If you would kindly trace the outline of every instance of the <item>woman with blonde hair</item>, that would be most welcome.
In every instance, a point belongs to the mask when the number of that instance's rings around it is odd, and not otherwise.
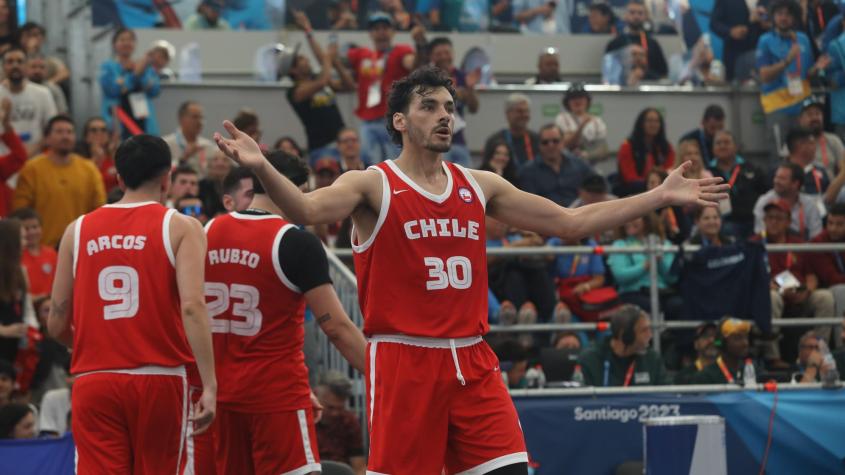
[[[693,163],[684,173],[684,177],[689,179],[710,178],[714,175],[706,168],[710,165],[703,162],[703,156],[701,151],[700,144],[696,139],[684,139],[679,142],[678,147],[678,158],[675,168],[679,167],[684,163],[688,161]]]

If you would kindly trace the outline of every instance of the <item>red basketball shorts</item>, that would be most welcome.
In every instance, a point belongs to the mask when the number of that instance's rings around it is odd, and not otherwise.
[[[480,337],[448,340],[399,336],[375,336],[369,341],[367,359],[367,396],[370,443],[368,473],[399,475],[405,474],[430,475],[470,473],[481,474],[509,465],[528,461],[523,435],[515,408],[502,380],[497,357]]]
[[[311,409],[268,413],[247,413],[233,411],[218,407],[217,426],[217,470],[218,474],[261,475],[279,474],[302,475],[321,470],[313,418]]]
[[[185,437],[188,414],[188,390],[183,368],[163,368],[145,367],[125,371],[88,373],[79,376],[75,381],[72,393],[72,429],[78,456],[77,473],[81,475],[127,473],[138,475],[149,474],[179,474],[184,467],[186,456]]]

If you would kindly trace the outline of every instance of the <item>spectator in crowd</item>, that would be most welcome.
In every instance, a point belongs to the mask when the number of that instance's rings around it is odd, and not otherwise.
[[[693,346],[696,353],[696,358],[692,363],[685,366],[675,375],[675,384],[692,384],[697,374],[707,367],[716,362],[720,350],[716,347],[715,342],[718,331],[716,323],[712,322],[704,322],[695,329],[695,336],[693,342]]]
[[[121,127],[123,138],[133,135],[133,131],[140,131],[152,135],[160,135],[153,102],[160,92],[160,78],[151,65],[152,56],[149,51],[145,52],[142,59],[133,60],[137,39],[134,31],[121,27],[112,35],[112,46],[115,57],[104,62],[100,67],[99,82],[102,89],[102,115],[111,127]],[[116,124],[116,120],[121,124]]]
[[[729,199],[721,202],[719,207],[722,217],[725,234],[740,240],[745,240],[754,233],[754,207],[759,197],[767,192],[768,186],[763,172],[737,154],[737,147],[733,134],[726,130],[722,130],[715,133],[713,158],[709,161],[710,170],[714,176],[720,176],[732,187],[729,191]]]
[[[682,242],[689,237],[691,225],[687,215],[682,207],[673,206],[669,206],[656,211],[667,238],[673,243],[678,244]],[[647,176],[646,183],[647,190],[651,190],[661,185],[668,176],[667,172],[660,169],[652,169]]]
[[[26,404],[20,403],[10,403],[0,408],[0,439],[12,439],[19,440],[36,438],[36,422],[34,412],[32,407]]]
[[[610,317],[611,336],[598,341],[584,351],[579,358],[584,378],[584,384],[588,386],[625,387],[640,385],[663,385],[669,383],[669,378],[661,358],[657,352],[649,347],[652,336],[652,332],[649,315],[636,305],[625,305]]]
[[[652,36],[643,29],[648,18],[648,14],[642,0],[630,0],[627,5],[624,19],[626,24],[625,31],[616,36],[606,47],[605,53],[609,53],[631,45],[639,45],[644,49],[647,56],[647,68],[644,78],[665,78],[668,73],[668,68],[664,54],[660,45]]]
[[[29,292],[33,300],[50,294],[57,261],[57,254],[54,248],[42,244],[42,225],[40,216],[31,208],[21,208],[11,213],[10,218],[19,220],[24,234],[24,246],[22,256],[22,264],[26,270],[29,284]]]
[[[811,254],[790,252],[783,253],[769,253],[768,257],[771,279],[770,290],[772,314],[772,319],[789,318],[824,318],[834,315],[834,298],[830,290],[821,288],[810,264],[813,258]],[[783,200],[776,200],[765,205],[765,232],[755,238],[771,244],[794,244],[806,242],[788,231],[791,214],[790,204]],[[790,361],[794,359],[794,349],[800,334],[800,329],[791,327],[781,329],[784,339],[781,345],[785,360]],[[820,330],[824,336],[830,337],[830,327]]]
[[[621,196],[626,196],[644,191],[646,174],[653,168],[659,168],[667,171],[672,170],[675,162],[675,153],[673,148],[666,138],[665,124],[662,116],[655,108],[646,108],[637,116],[632,133],[620,146],[617,156],[620,181],[615,193]]]
[[[33,83],[46,87],[48,89],[55,104],[57,113],[64,114],[68,114],[68,107],[66,97],[64,91],[56,84],[47,80],[47,75],[48,69],[46,59],[39,53],[28,55],[26,69],[27,79]]]
[[[821,338],[814,331],[810,330],[803,334],[798,343],[796,370],[792,376],[792,382],[809,383],[813,383],[821,381],[824,374],[832,368],[825,365],[820,349]]]
[[[35,300],[33,304],[38,322],[38,328],[44,337],[37,345],[39,357],[32,379],[30,388],[31,400],[36,401],[41,400],[44,394],[49,390],[67,387],[68,383],[67,378],[70,365],[71,355],[67,347],[47,335],[47,325],[51,304],[49,295]]]
[[[595,172],[583,160],[563,150],[563,134],[556,124],[551,123],[544,126],[540,129],[540,160],[536,160],[522,167],[519,173],[520,189],[547,198],[561,206],[569,206],[578,195],[578,188],[583,179]]]
[[[786,138],[789,154],[785,162],[795,164],[801,167],[804,172],[804,181],[801,191],[820,202],[820,213],[824,216],[824,207],[821,203],[834,203],[839,191],[830,189],[830,178],[825,167],[815,162],[816,138],[810,130],[801,127],[797,127],[790,130]]]
[[[266,150],[266,145],[261,143],[262,132],[258,115],[252,110],[248,108],[242,108],[231,121],[238,129],[243,131],[259,144],[262,148],[262,150]]]
[[[836,167],[845,156],[845,146],[837,135],[824,130],[824,104],[812,96],[803,102],[798,124],[802,128],[808,130],[815,136],[815,140],[816,146],[814,160],[816,164],[824,167],[830,177],[835,176],[838,171]]]
[[[838,348],[833,354],[834,360],[838,369],[845,368],[845,348]],[[845,341],[845,319],[843,319],[840,329],[839,341]],[[840,380],[844,379],[841,370],[840,370]]]
[[[571,350],[580,352],[582,349],[582,343],[580,338],[575,332],[569,331],[563,331],[554,336],[552,347],[556,349],[561,350]]]
[[[781,148],[777,139],[782,138],[801,111],[801,102],[810,95],[809,78],[815,75],[829,65],[830,59],[826,55],[813,62],[812,49],[809,38],[802,32],[796,30],[801,18],[801,8],[795,0],[773,0],[770,9],[775,29],[762,35],[757,43],[756,64],[759,71],[762,108],[766,116],[767,140],[773,147],[773,157],[777,157]]]
[[[187,165],[180,165],[171,173],[171,185],[169,191],[169,202],[168,206],[175,208],[175,203],[184,196],[199,196],[199,177],[196,171],[191,167]]]
[[[331,3],[330,2],[327,14],[328,18],[327,18],[331,25],[330,29],[335,30],[358,30],[358,20],[352,9],[351,1],[347,0],[339,0]]]
[[[512,0],[490,0],[490,32],[508,32],[512,33],[518,31],[515,20],[512,5]]]
[[[568,1],[524,0],[512,0],[511,7],[515,21],[520,25],[520,30],[524,33],[553,35],[558,34],[570,34],[572,7],[572,2]]]
[[[337,137],[337,147],[340,158],[339,164],[342,172],[353,170],[366,170],[367,164],[363,159],[358,132],[352,128],[346,127],[339,131]]]
[[[593,316],[581,311],[585,305],[581,297],[586,293],[603,287],[605,283],[605,268],[602,256],[595,254],[557,254],[551,266],[551,272],[556,284],[559,301],[554,313],[556,323],[568,323],[573,313],[582,321],[593,320]],[[581,240],[563,240],[553,236],[546,243],[550,246],[587,246],[594,247],[598,245],[595,240],[589,238]]]
[[[183,24],[183,30],[229,30],[232,28],[227,21],[221,17],[221,12],[225,2],[221,0],[201,0],[197,6],[196,13],[190,16]]]
[[[341,172],[339,164],[334,158],[329,157],[325,157],[317,160],[314,166],[315,180],[315,189],[317,189],[329,186],[340,176]]]
[[[294,84],[287,92],[287,98],[303,125],[306,133],[309,156],[309,162],[313,164],[317,159],[330,153],[334,150],[333,146],[339,132],[345,125],[337,104],[335,93],[355,90],[355,83],[350,73],[343,65],[338,55],[338,44],[332,43],[325,52],[313,35],[310,22],[303,12],[298,11],[293,13],[297,23],[305,32],[311,51],[321,64],[320,74],[313,73],[309,59],[301,54],[297,55],[289,72]],[[332,75],[333,69],[337,74],[337,80]]]
[[[601,175],[593,174],[584,178],[581,183],[578,190],[578,197],[570,204],[569,208],[575,208],[591,204],[617,199],[618,197],[608,192],[608,185],[605,179]],[[600,244],[605,245],[611,245],[616,238],[616,231],[611,229],[593,236],[593,239]]]
[[[503,380],[509,389],[519,389],[527,387],[527,383],[525,377],[528,367],[528,355],[526,350],[521,343],[513,339],[507,339],[502,341],[494,347],[494,352],[498,358]]]
[[[153,69],[161,81],[171,81],[177,78],[176,72],[172,70],[169,66],[172,55],[175,55],[175,49],[170,43],[165,40],[159,40],[154,42],[149,51],[150,55],[150,65]]]
[[[213,217],[226,211],[222,201],[223,189],[223,182],[233,168],[233,163],[222,151],[218,150],[211,156],[209,163],[207,176],[199,181],[199,196],[202,201],[204,209],[209,217]]]
[[[563,82],[560,73],[560,62],[559,51],[553,47],[547,47],[542,50],[538,58],[537,75],[525,80],[526,85],[558,84]]]
[[[272,150],[275,151],[280,150],[288,154],[302,159],[306,158],[304,151],[299,145],[294,138],[287,136],[283,136],[278,139],[275,143]]]
[[[700,146],[698,141],[693,139],[684,139],[679,142],[678,147],[678,159],[676,163],[676,168],[681,166],[686,162],[691,162],[691,164],[684,172],[684,178],[693,179],[709,178],[713,176],[707,168],[702,156]]]
[[[69,377],[70,382],[68,387],[55,389],[46,392],[42,400],[38,426],[41,435],[46,435],[58,437],[63,436],[70,428],[68,424],[71,407],[71,390],[73,381],[73,377]]]
[[[208,162],[217,151],[216,143],[201,135],[204,124],[204,110],[200,104],[191,100],[181,103],[177,113],[179,126],[177,130],[163,137],[170,149],[173,166],[188,165],[198,172],[202,178],[208,173]]]
[[[584,26],[582,33],[612,35],[617,35],[618,31],[617,24],[617,20],[611,8],[608,4],[601,2],[596,2],[589,5],[588,21]]]
[[[828,25],[830,27],[836,27],[840,30],[831,41],[826,46],[826,51],[827,55],[830,59],[831,63],[825,71],[829,83],[829,87],[831,106],[831,115],[830,119],[835,129],[836,134],[840,137],[845,137],[845,33],[845,27],[845,15],[839,15],[837,24]]]
[[[527,128],[531,115],[531,102],[527,95],[520,93],[512,93],[507,98],[505,104],[505,115],[508,126],[490,136],[486,141],[483,155],[488,156],[493,145],[502,141],[508,144],[511,151],[511,161],[519,168],[535,160],[539,149],[539,135]]]
[[[60,115],[50,119],[44,130],[47,152],[32,159],[24,166],[20,173],[13,203],[15,209],[25,207],[33,208],[43,219],[43,243],[49,246],[56,246],[67,225],[79,216],[89,212],[104,204],[106,196],[101,175],[92,162],[74,153],[76,139],[73,121],[67,116]]]
[[[16,31],[17,19],[12,14],[7,0],[0,0],[0,55],[4,54],[9,48],[16,44]]]
[[[385,13],[379,12],[370,16],[367,25],[374,49],[363,47],[351,48],[348,52],[348,59],[356,77],[358,89],[358,102],[355,114],[361,120],[360,131],[362,147],[368,163],[376,163],[398,156],[398,151],[387,134],[385,118],[388,92],[393,82],[406,76],[416,65],[416,54],[409,45],[392,43],[395,32],[393,19]]]
[[[749,336],[751,329],[751,322],[729,317],[725,317],[718,322],[718,332],[716,336],[716,345],[719,349],[719,355],[714,363],[710,364],[694,375],[692,382],[696,384],[743,384],[743,371],[746,359],[749,355]]]
[[[585,89],[583,84],[577,83],[571,86],[564,95],[562,102],[564,110],[555,118],[555,124],[564,132],[564,148],[579,157],[589,161],[599,160],[607,156],[608,151],[607,142],[607,127],[604,121],[599,117],[592,115],[589,111],[592,99],[590,94]]]
[[[3,70],[6,79],[0,87],[0,95],[11,98],[12,103],[11,122],[27,149],[28,154],[32,156],[40,151],[44,128],[50,118],[56,115],[56,106],[51,94],[47,88],[33,83],[27,79],[25,74],[26,60],[25,52],[19,47],[10,47],[3,56]]]
[[[735,242],[735,238],[723,232],[722,225],[722,219],[718,209],[710,207],[706,208],[700,207],[695,210],[694,217],[695,231],[688,241],[688,244],[707,246],[722,246],[731,244]]]
[[[610,84],[615,84],[633,87],[639,86],[642,82],[656,82],[662,78],[654,70],[649,68],[648,59],[648,53],[646,49],[640,45],[636,44],[632,44],[624,47],[624,52],[627,56],[625,60],[625,68],[619,82],[610,82]]]
[[[840,12],[839,2],[834,0],[802,0],[800,3],[802,13],[800,22],[802,26],[801,30],[812,40],[813,52],[815,56],[818,56],[819,50],[818,46],[822,36],[827,26]]]
[[[16,370],[10,361],[0,358],[0,409],[12,402],[12,399],[16,377]]]
[[[4,155],[0,155],[0,218],[3,218],[11,209],[13,193],[12,188],[8,186],[7,180],[17,173],[24,165],[28,157],[27,151],[23,143],[12,125],[12,102],[10,98],[6,97],[0,99],[0,125],[3,131],[0,135],[0,141],[9,149],[8,153]]]
[[[650,309],[650,282],[649,256],[645,253],[617,253],[609,256],[607,262],[616,283],[621,301],[636,305],[643,309]],[[619,237],[611,246],[618,248],[647,245],[649,241],[666,246],[671,243],[665,239],[664,232],[658,218],[653,212],[626,223],[618,232]],[[661,292],[660,303],[669,320],[680,316],[681,300],[671,292],[670,286],[677,278],[672,272],[672,264],[676,255],[672,253],[658,254],[657,285]]]
[[[19,44],[24,50],[28,57],[41,57],[46,63],[46,71],[43,79],[51,84],[56,85],[66,82],[70,78],[70,73],[64,62],[59,58],[54,56],[46,57],[42,49],[46,40],[47,32],[43,26],[35,22],[29,21],[21,26],[19,30]],[[60,110],[59,113],[65,113]]]
[[[801,192],[804,181],[804,173],[801,167],[793,163],[782,163],[776,170],[773,180],[773,189],[760,196],[754,206],[754,214],[755,220],[754,233],[760,233],[765,229],[764,222],[764,207],[776,199],[784,199],[790,206],[791,216],[790,231],[797,234],[800,238],[806,241],[818,235],[822,230],[822,219],[817,200]]]
[[[223,205],[227,212],[247,210],[252,201],[254,194],[253,189],[255,177],[249,169],[245,167],[236,167],[231,170],[224,180],[223,185],[223,194],[222,199]]]
[[[818,280],[819,287],[830,289],[834,296],[836,309],[834,316],[841,317],[845,311],[845,252],[837,251],[838,252],[815,253],[809,255],[811,262],[808,266],[811,270],[812,275]],[[814,243],[845,243],[845,204],[837,203],[830,208],[826,220],[825,229],[811,241]],[[841,366],[841,371],[845,372],[845,366]]]
[[[485,151],[480,168],[482,170],[493,172],[502,177],[515,186],[519,186],[518,174],[518,170],[512,159],[513,154],[507,142],[500,141],[493,144],[490,148]]]
[[[347,408],[347,404],[352,396],[352,382],[338,372],[329,372],[322,377],[314,392],[323,408],[322,418],[315,425],[319,450],[320,459],[345,463],[352,467],[356,475],[363,475],[366,471],[361,428],[357,416]]]
[[[204,227],[209,220],[209,214],[205,209],[199,196],[195,195],[186,195],[174,201],[174,207],[179,213],[196,218]]]
[[[103,181],[105,190],[107,194],[118,187],[117,173],[113,157],[117,147],[117,138],[108,128],[104,119],[100,117],[93,117],[85,122],[82,133],[82,140],[77,143],[76,153],[85,158],[90,159],[99,171]]]
[[[749,65],[753,63],[752,55],[756,47],[758,38],[769,27],[763,23],[767,16],[765,5],[766,0],[758,1],[755,8],[749,8],[750,3],[745,1],[725,0],[714,0],[709,25],[711,31],[723,40],[723,63],[725,64],[726,78],[729,82],[736,80],[743,81],[751,77],[751,71]]]
[[[723,108],[716,104],[711,104],[706,107],[701,123],[701,127],[693,130],[687,133],[681,137],[681,141],[688,140],[696,140],[699,144],[700,150],[705,163],[709,163],[713,158],[713,142],[716,132],[725,129],[725,113]]]
[[[466,143],[464,132],[466,122],[464,118],[467,112],[474,114],[478,111],[479,101],[474,89],[480,77],[480,70],[467,74],[454,66],[454,48],[448,37],[438,37],[430,41],[424,50],[427,57],[420,60],[424,62],[428,62],[449,74],[456,92],[455,97],[455,129],[450,150],[444,154],[444,158],[450,161],[468,167],[471,162],[471,155]]]
[[[26,335],[28,325],[35,323],[35,317],[28,291],[28,285],[21,262],[22,256],[22,233],[20,224],[17,220],[3,219],[0,223],[0,254],[3,258],[0,262],[0,360],[14,362],[20,345],[20,339]]]

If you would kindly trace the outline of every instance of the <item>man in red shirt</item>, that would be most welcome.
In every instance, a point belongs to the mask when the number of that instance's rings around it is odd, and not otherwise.
[[[355,113],[360,120],[360,133],[363,153],[367,163],[376,163],[398,156],[398,149],[391,141],[386,131],[385,114],[387,107],[387,96],[393,83],[409,74],[415,65],[416,57],[414,50],[408,45],[403,44],[393,45],[392,42],[395,32],[392,18],[382,11],[370,15],[368,22],[369,33],[373,43],[373,49],[362,47],[351,48],[348,52],[348,58],[356,79],[358,102]]]
[[[816,276],[820,287],[829,288],[833,294],[835,302],[835,316],[842,317],[845,312],[845,251],[817,253],[810,254],[812,261],[812,275]],[[845,243],[845,204],[837,203],[829,208],[824,230],[811,241],[814,243]]]
[[[106,205],[71,222],[62,236],[48,324],[50,336],[73,348],[70,372],[76,377],[72,395],[72,427],[78,455],[78,473],[92,474],[121,473],[146,474],[180,473],[191,451],[185,442],[189,423],[194,424],[195,435],[206,430],[214,419],[217,387],[209,323],[203,290],[206,240],[198,221],[161,205],[170,183],[171,158],[169,148],[161,138],[139,134],[123,142],[116,152],[115,160],[123,198],[115,204]],[[196,415],[190,418],[186,367],[195,363],[202,382],[202,394],[195,405]]]
[[[370,447],[368,471],[379,473],[412,473],[424,475],[467,473],[526,474],[528,458],[516,411],[504,386],[496,357],[480,336],[487,332],[487,284],[484,214],[518,228],[575,240],[614,227],[663,206],[694,204],[716,206],[715,201],[727,198],[720,178],[689,180],[682,176],[689,164],[677,168],[661,186],[638,196],[568,210],[538,196],[522,192],[495,173],[467,169],[442,160],[442,154],[449,150],[454,128],[455,93],[447,74],[434,67],[422,67],[391,87],[388,118],[391,138],[403,147],[401,156],[364,171],[350,171],[340,176],[332,185],[306,194],[269,166],[255,141],[226,121],[224,125],[233,138],[215,137],[219,147],[231,157],[254,170],[270,196],[286,216],[296,223],[332,223],[351,215],[359,298],[365,318],[364,333],[370,338],[366,370]],[[402,270],[402,279],[396,279],[397,268]]]
[[[32,208],[21,208],[11,213],[10,218],[20,220],[24,233],[25,246],[22,257],[22,263],[26,270],[29,283],[29,292],[34,299],[50,295],[57,261],[57,253],[53,248],[41,244],[42,229],[40,216]]]

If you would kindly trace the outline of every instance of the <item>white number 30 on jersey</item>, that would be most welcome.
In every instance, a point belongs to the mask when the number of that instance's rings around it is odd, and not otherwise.
[[[426,290],[442,290],[451,287],[459,290],[468,289],[472,284],[472,278],[471,263],[469,259],[463,256],[452,256],[445,261],[445,266],[443,260],[437,257],[424,257],[424,263],[428,269],[428,275],[429,279],[426,283]]]
[[[263,316],[258,307],[260,299],[259,290],[252,286],[232,283],[230,287],[223,283],[207,282],[205,286],[205,294],[207,298],[207,308],[211,323],[211,329],[213,333],[230,333],[241,336],[254,336],[261,330]],[[216,317],[226,312],[229,308],[231,299],[237,299],[241,301],[233,303],[231,313],[234,316],[243,318],[243,320],[232,320]]]

